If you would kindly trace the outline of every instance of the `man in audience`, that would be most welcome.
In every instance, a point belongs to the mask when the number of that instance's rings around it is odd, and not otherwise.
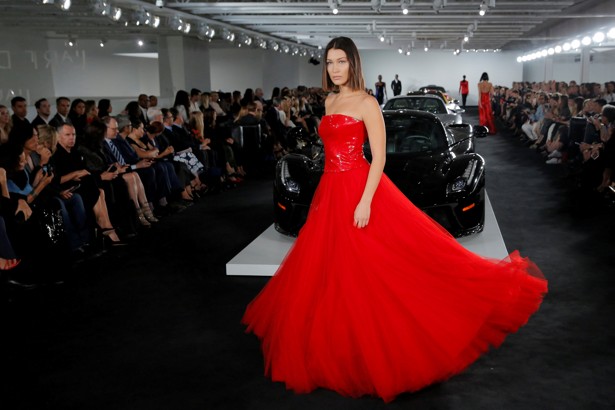
[[[37,116],[33,119],[32,124],[35,127],[42,125],[48,124],[50,120],[51,108],[49,101],[45,98],[41,98],[35,102],[35,107],[37,112]]]
[[[152,122],[156,121],[154,118],[153,111],[158,110],[159,112],[160,108],[158,106],[158,100],[157,96],[151,94],[148,98],[148,103],[147,116],[150,122]]]
[[[190,113],[200,111],[201,93],[201,91],[195,88],[192,88],[190,94]]]
[[[70,99],[66,97],[61,96],[56,99],[56,109],[57,113],[55,115],[51,120],[51,121],[48,123],[56,128],[65,123],[71,124],[72,123],[68,115],[70,108]]]
[[[149,124],[148,110],[149,106],[149,97],[145,94],[140,94],[138,97],[138,104],[140,109],[140,113],[139,120],[145,125]]]
[[[25,135],[32,132],[32,126],[30,122],[27,118],[27,104],[26,99],[20,96],[17,96],[11,99],[11,105],[13,113],[11,117],[12,123],[12,127],[10,135]]]

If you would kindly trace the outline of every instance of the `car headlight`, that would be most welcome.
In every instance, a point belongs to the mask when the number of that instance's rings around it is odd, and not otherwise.
[[[290,174],[288,162],[283,161],[281,165],[280,174],[280,179],[282,184],[287,191],[294,194],[300,194],[300,186],[298,182],[292,178],[291,174]]]
[[[448,184],[447,189],[448,193],[457,193],[463,191],[471,182],[474,178],[476,172],[477,164],[475,160],[468,161],[468,163],[462,175],[455,178],[452,182]]]

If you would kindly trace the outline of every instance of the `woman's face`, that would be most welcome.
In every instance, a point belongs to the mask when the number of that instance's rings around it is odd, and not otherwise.
[[[10,115],[8,109],[9,108],[3,107],[5,108],[0,108],[0,124],[8,124],[10,119]]]
[[[98,115],[99,111],[97,106],[92,106],[88,115],[93,116],[95,116],[94,117]]]
[[[33,127],[33,133],[31,137],[25,141],[24,146],[24,148],[30,151],[36,151],[37,148],[39,144],[38,133],[38,132],[35,127],[34,129]]]
[[[326,60],[327,72],[334,85],[338,86],[342,86],[348,83],[349,79],[349,62],[346,53],[342,50],[333,48],[328,51]]]
[[[144,135],[144,126],[145,125],[141,124],[137,127],[133,127],[133,132],[136,136],[140,138],[141,137]]]
[[[85,111],[85,103],[78,103],[75,107],[75,109],[74,110],[77,115],[83,115]]]
[[[18,168],[20,171],[25,169],[27,161],[26,162],[26,157],[24,152],[22,152],[19,157]]]

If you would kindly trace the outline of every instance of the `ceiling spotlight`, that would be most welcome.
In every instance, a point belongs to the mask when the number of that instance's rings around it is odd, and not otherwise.
[[[468,42],[469,40],[469,36],[466,34],[463,39],[464,42]]]
[[[111,11],[111,6],[109,1],[107,0],[95,0],[92,7],[93,7],[93,11],[95,14],[99,14],[105,16],[109,16],[109,15]]]
[[[615,27],[613,28],[611,28],[607,33],[607,37],[611,39],[615,39]]]
[[[403,14],[406,15],[409,13],[409,6],[414,4],[414,0],[402,0],[401,3],[401,9]]]
[[[158,16],[153,16],[150,21],[150,25],[155,28],[158,28],[160,24],[160,17]]]
[[[140,47],[142,47],[144,44],[143,40],[138,39],[140,40],[137,41],[137,45]]]
[[[161,8],[165,6],[165,1],[163,0],[156,0],[155,4],[157,8],[158,7]]]
[[[71,5],[71,0],[42,0],[42,4],[55,4],[62,9],[66,11],[70,9]]]
[[[109,17],[114,21],[118,21],[121,19],[122,13],[122,9],[118,7],[114,7],[113,9],[112,7]]]
[[[593,35],[592,40],[595,43],[602,43],[605,39],[606,36],[605,35],[603,32],[599,31],[600,32],[597,32]]]
[[[576,39],[571,42],[571,46],[573,49],[577,49],[579,48],[581,44],[579,40],[577,39]]]
[[[371,0],[371,7],[376,13],[380,13],[384,2],[384,0]]]
[[[403,49],[402,48],[398,48],[398,52],[399,54],[403,54]]]
[[[75,47],[77,43],[76,39],[71,37],[69,37],[66,43],[67,46],[70,47]]]
[[[187,22],[185,24],[184,22],[182,29],[181,29],[184,33],[188,34],[191,30],[191,24]]]
[[[582,38],[581,43],[585,46],[586,46],[590,45],[592,40],[591,39],[589,36],[586,36]]]
[[[384,42],[385,41],[385,37],[384,33],[380,35],[379,38],[380,42]]]
[[[331,9],[333,14],[336,15],[338,14],[339,10],[339,6],[341,2],[340,0],[328,0],[329,6]]]
[[[480,16],[484,16],[487,10],[488,10],[488,6],[485,0],[483,0],[480,5],[479,8],[479,14]]]
[[[101,41],[100,39],[99,46],[102,48],[104,48],[107,41],[103,39]]]
[[[287,44],[284,44],[281,49],[282,51],[283,52],[287,54],[288,52],[289,54],[290,48]]]

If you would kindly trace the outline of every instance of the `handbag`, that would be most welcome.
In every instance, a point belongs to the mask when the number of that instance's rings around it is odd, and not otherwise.
[[[43,235],[51,246],[63,246],[66,242],[66,233],[64,227],[64,220],[60,209],[58,209],[47,207],[37,207],[36,211],[34,214]]]

